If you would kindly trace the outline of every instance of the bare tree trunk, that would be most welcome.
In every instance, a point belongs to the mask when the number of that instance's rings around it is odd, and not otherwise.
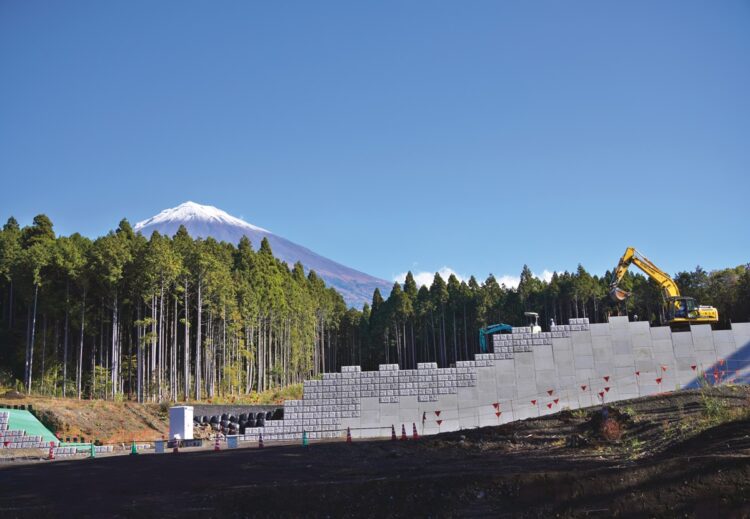
[[[458,361],[458,341],[457,337],[456,318],[456,314],[455,309],[452,314],[453,314],[453,342],[454,358],[454,362]]]
[[[66,294],[65,298],[66,302],[65,315],[64,334],[63,365],[63,370],[62,393],[63,397],[66,397],[67,374],[68,354],[69,317],[69,279],[66,283]]]
[[[197,288],[197,329],[196,352],[195,379],[195,392],[196,400],[200,400],[202,398],[201,389],[201,364],[202,328],[202,282],[199,280]]]
[[[226,347],[226,310],[225,305],[222,305],[222,371],[220,379],[220,389],[221,391],[221,386],[224,381],[224,373],[226,373],[227,350]]]
[[[251,370],[250,349],[250,336],[251,334],[248,326],[246,322],[245,327],[245,343],[246,349],[245,374],[245,394],[249,394],[251,390]]]
[[[190,353],[189,330],[188,292],[188,282],[186,276],[185,280],[184,303],[184,358],[183,360],[184,364],[183,368],[184,382],[184,399],[186,402],[189,398],[190,388],[190,374],[189,370],[190,366]]]
[[[114,401],[117,390],[118,384],[119,355],[118,348],[118,340],[119,324],[118,319],[119,315],[118,310],[118,301],[117,292],[116,290],[113,298],[112,321],[112,336],[111,353],[112,357],[111,364],[111,372],[110,377],[112,386],[111,395]]]
[[[158,346],[157,350],[158,354],[158,363],[157,368],[158,372],[157,377],[158,382],[157,397],[158,401],[160,402],[164,400],[164,382],[163,377],[165,362],[165,357],[164,352],[165,346],[164,333],[164,285],[162,280],[160,291],[159,301],[158,332]]]
[[[172,333],[172,349],[171,354],[170,379],[170,387],[172,395],[172,401],[177,403],[178,393],[178,384],[177,375],[178,371],[177,364],[177,352],[178,344],[177,346],[178,324],[178,299],[176,295],[174,298],[173,320]]]
[[[464,343],[464,360],[469,360],[468,345],[468,335],[466,315],[466,305],[464,302],[463,309],[464,309],[463,314],[463,321]]]
[[[11,278],[10,282],[9,291],[9,314],[8,312],[9,320],[9,330],[12,329],[13,323],[13,292],[14,294],[13,287],[13,281]]]
[[[273,345],[273,337],[272,333],[273,327],[273,311],[271,311],[268,324],[268,335],[266,345],[267,350],[265,355],[267,364],[266,366],[267,372],[270,376],[263,377],[266,382],[264,389],[268,389],[273,387],[273,353],[272,349]]]
[[[43,337],[42,339],[43,343],[42,347],[43,347],[41,362],[41,375],[42,377],[40,387],[41,385],[41,393],[44,394],[45,390],[45,373],[46,355],[47,333],[47,318],[46,314],[43,314]]]
[[[83,292],[81,314],[81,323],[80,336],[79,351],[77,369],[77,396],[80,401],[82,395],[82,381],[83,375],[82,371],[83,359],[84,335],[85,325],[85,315],[86,293],[86,289],[84,288]]]
[[[321,359],[322,373],[326,373],[325,354],[325,324],[324,317],[321,317]]]
[[[128,349],[127,347],[128,369],[128,400],[132,400],[132,391],[133,393],[132,384],[132,329],[127,332]],[[132,312],[131,317],[132,319]]]
[[[137,310],[137,319],[138,323],[136,332],[137,336],[136,353],[136,381],[137,389],[136,387],[137,401],[141,404],[143,401],[143,338],[141,316],[142,318],[142,303],[139,299]]]
[[[262,391],[264,381],[263,356],[263,338],[265,335],[263,326],[264,326],[262,318],[259,315],[258,320],[258,331],[257,354],[258,373],[257,386],[257,391],[260,392]]]
[[[35,335],[35,327],[37,310],[38,292],[38,283],[35,283],[34,288],[34,293],[33,314],[31,328],[31,334],[28,351],[27,364],[27,393],[30,394],[31,390],[33,370],[33,359]]]

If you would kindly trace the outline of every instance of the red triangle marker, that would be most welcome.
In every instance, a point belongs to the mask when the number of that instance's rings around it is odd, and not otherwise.
[[[441,425],[443,420],[436,420],[436,421],[439,427]]]
[[[502,413],[502,412],[499,411],[495,413],[496,417],[498,417],[499,418]]]
[[[662,364],[661,369],[664,372],[668,371],[667,370],[667,366],[663,366]]]
[[[531,400],[531,404],[534,405],[536,405],[537,401],[538,400]]]
[[[695,365],[691,365],[691,370],[696,371],[697,366]]]
[[[496,410],[499,409],[499,403],[495,402],[497,403],[493,403],[492,405]]]
[[[436,416],[438,416],[439,417],[441,412],[442,411],[438,410],[436,411],[435,412]]]
[[[607,392],[609,392],[610,388],[611,387],[606,387],[603,389]]]
[[[604,376],[603,379],[608,382],[610,377],[608,376]]]
[[[635,374],[636,376],[640,376],[640,371],[636,371]]]
[[[581,389],[584,391],[586,390],[587,386],[585,385],[581,385]]]
[[[552,395],[554,391],[551,389],[549,390],[547,390],[548,395],[550,396]]]
[[[554,399],[554,403],[557,404],[559,403],[559,398],[555,398],[557,399]]]
[[[600,397],[601,398],[603,399],[605,393],[604,392],[600,392],[598,393]]]
[[[662,380],[661,376],[660,378],[656,378],[656,382],[657,384],[661,384]]]
[[[547,406],[548,409],[551,409],[552,405],[552,403],[548,403]]]

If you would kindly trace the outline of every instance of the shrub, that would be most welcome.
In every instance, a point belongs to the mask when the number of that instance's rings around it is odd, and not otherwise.
[[[609,441],[616,441],[620,439],[622,435],[622,428],[619,422],[612,417],[605,419],[601,426],[601,433],[602,437]]]

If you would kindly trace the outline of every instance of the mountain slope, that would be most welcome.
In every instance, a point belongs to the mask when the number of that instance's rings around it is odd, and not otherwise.
[[[390,291],[391,283],[385,280],[379,279],[333,261],[271,232],[243,221],[215,207],[203,205],[192,202],[186,202],[174,208],[167,209],[148,219],[137,223],[134,228],[146,236],[155,231],[172,237],[181,225],[185,226],[189,234],[194,238],[212,237],[217,240],[237,244],[242,236],[247,236],[257,251],[264,236],[268,239],[275,256],[279,258],[291,266],[299,260],[307,270],[313,269],[327,284],[341,293],[348,305],[360,308],[366,302],[370,302],[375,288],[380,288],[385,298]]]

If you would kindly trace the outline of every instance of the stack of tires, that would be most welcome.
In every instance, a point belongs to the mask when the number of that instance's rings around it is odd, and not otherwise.
[[[195,415],[194,422],[199,425],[210,425],[213,430],[223,432],[230,435],[239,434],[245,434],[246,428],[265,427],[266,421],[282,420],[284,416],[284,412],[283,408],[277,408],[271,411],[252,413],[253,412],[241,413],[237,416],[228,413],[224,413],[220,415]]]

